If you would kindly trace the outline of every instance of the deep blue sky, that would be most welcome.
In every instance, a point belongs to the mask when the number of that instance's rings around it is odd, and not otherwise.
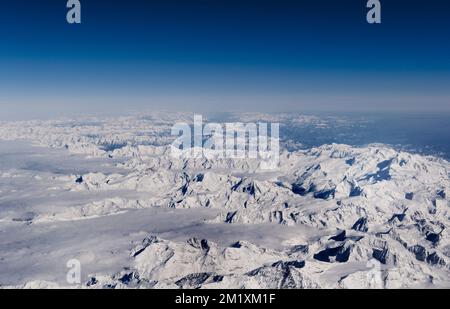
[[[66,0],[0,0],[0,105],[3,109],[0,118],[16,117],[68,111],[114,111],[141,108],[222,111],[241,109],[252,111],[353,110],[450,110],[450,2],[443,0],[412,1],[402,0],[382,0],[382,25],[369,25],[366,21],[366,0],[255,1],[213,0],[206,1],[82,0],[82,25],[69,25],[66,21]]]

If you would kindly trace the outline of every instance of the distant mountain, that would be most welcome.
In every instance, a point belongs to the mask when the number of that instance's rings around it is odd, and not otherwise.
[[[6,123],[0,124],[0,138],[5,139],[27,139],[44,146],[65,148],[72,152],[107,159],[119,159],[126,173],[88,173],[80,175],[62,175],[57,177],[58,188],[81,194],[100,193],[106,197],[93,202],[56,209],[51,212],[37,212],[25,221],[36,225],[120,215],[131,210],[153,208],[180,209],[216,209],[219,215],[205,221],[207,225],[249,225],[267,224],[267,230],[274,225],[305,227],[306,234],[284,240],[278,249],[270,249],[242,240],[227,246],[206,239],[166,240],[158,236],[149,235],[128,248],[129,264],[120,266],[115,273],[93,273],[83,287],[216,288],[334,288],[383,287],[392,288],[422,286],[427,287],[450,287],[450,201],[449,162],[439,158],[398,151],[385,145],[373,144],[360,148],[337,144],[296,151],[282,150],[278,169],[261,170],[260,161],[253,159],[234,159],[176,156],[172,154],[170,130],[171,120],[160,121],[131,117],[118,119],[92,119],[86,122],[64,121]],[[141,198],[116,197],[120,190],[143,193]],[[54,283],[30,281],[28,287],[47,287]]]

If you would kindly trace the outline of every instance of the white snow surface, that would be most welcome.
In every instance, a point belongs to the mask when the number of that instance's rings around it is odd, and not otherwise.
[[[279,168],[262,171],[259,160],[172,156],[170,128],[177,121],[189,122],[193,118],[184,114],[156,114],[115,118],[88,118],[79,120],[0,122],[0,286],[4,288],[346,288],[395,288],[416,287],[435,288],[450,287],[450,202],[449,162],[439,158],[402,152],[385,145],[375,144],[360,148],[335,144],[295,152],[281,151]],[[68,284],[66,262],[77,258],[81,264],[81,283]],[[258,119],[275,120],[268,116],[245,114],[242,121]],[[295,121],[324,125],[319,119],[304,116]]]

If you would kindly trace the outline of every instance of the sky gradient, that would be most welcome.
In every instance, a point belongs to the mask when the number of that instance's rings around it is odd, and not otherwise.
[[[443,0],[418,1],[396,0],[382,1],[382,25],[369,25],[366,21],[366,0],[318,1],[256,1],[214,0],[206,1],[82,0],[82,25],[69,25],[66,21],[66,0],[14,1],[0,0],[0,108],[0,119],[21,118],[79,112],[117,112],[135,109],[158,109],[192,111],[215,111],[242,110],[267,112],[274,111],[414,111],[450,111],[450,4]]]

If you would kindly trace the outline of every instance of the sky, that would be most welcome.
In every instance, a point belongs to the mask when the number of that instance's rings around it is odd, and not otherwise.
[[[81,0],[82,23],[69,25],[66,20],[66,0],[0,0],[0,119],[29,118],[69,113],[118,113],[131,110],[228,111],[242,110],[255,112],[292,111],[450,111],[450,2],[443,0],[381,0],[382,24],[373,25],[366,23],[366,0],[277,1],[223,0],[184,1],[114,0]]]

